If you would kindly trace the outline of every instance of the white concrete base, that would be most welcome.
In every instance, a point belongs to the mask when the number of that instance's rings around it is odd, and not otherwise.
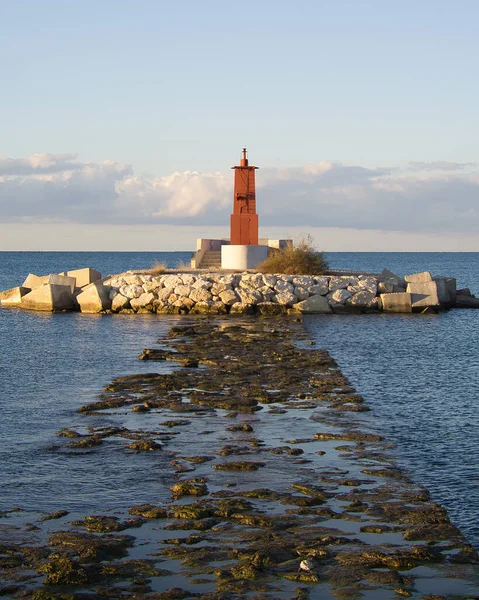
[[[242,270],[253,269],[261,262],[267,258],[268,254],[268,247],[263,245],[223,245],[221,248],[221,269]]]

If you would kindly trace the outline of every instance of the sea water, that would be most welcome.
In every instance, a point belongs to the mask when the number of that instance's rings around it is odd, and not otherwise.
[[[152,369],[150,364],[136,360],[141,349],[155,344],[178,318],[146,315],[124,316],[82,315],[78,313],[32,313],[14,309],[0,309],[0,511],[19,506],[27,510],[53,511],[60,508],[84,513],[143,502],[157,502],[163,474],[161,460],[133,455],[99,460],[93,452],[87,461],[73,453],[65,453],[55,434],[63,427],[85,425],[83,417],[74,411],[82,404],[90,402],[113,377]],[[304,324],[319,347],[327,348],[356,389],[365,397],[372,411],[363,417],[394,444],[397,461],[409,471],[414,480],[427,486],[434,500],[446,506],[453,521],[478,548],[479,528],[476,520],[479,509],[479,357],[479,310],[453,310],[436,315],[320,315],[307,317]],[[0,290],[21,284],[29,272],[44,274],[90,266],[105,274],[151,267],[154,261],[165,262],[170,268],[189,261],[191,253],[100,253],[0,252]],[[332,253],[327,255],[331,268],[378,272],[385,267],[400,274],[429,270],[434,274],[458,277],[458,285],[479,293],[479,253]],[[87,424],[96,425],[91,417]]]

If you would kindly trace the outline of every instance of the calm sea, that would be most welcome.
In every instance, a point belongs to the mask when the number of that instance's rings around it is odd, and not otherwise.
[[[157,457],[149,464],[147,457],[138,462],[135,454],[116,462],[114,454],[106,461],[93,452],[87,462],[63,451],[55,435],[59,428],[84,425],[82,417],[74,411],[82,404],[90,402],[106,383],[116,376],[152,369],[136,359],[140,350],[156,342],[176,318],[139,315],[134,317],[30,313],[12,309],[0,309],[0,510],[19,506],[27,510],[53,511],[63,508],[83,514],[106,507],[125,506],[156,499],[163,469]],[[310,316],[305,324],[318,346],[327,348],[373,410],[363,417],[395,443],[396,459],[446,507],[454,521],[479,549],[479,353],[479,310],[454,310],[437,315],[364,315]],[[0,252],[0,291],[21,284],[28,273],[44,274],[90,266],[105,274],[150,267],[155,260],[173,267],[190,260],[191,252],[161,253],[98,253]],[[479,253],[330,253],[327,257],[332,268],[378,272],[385,267],[400,274],[429,270],[434,274],[456,276],[459,287],[468,287],[479,294]],[[96,425],[90,416],[87,424]]]

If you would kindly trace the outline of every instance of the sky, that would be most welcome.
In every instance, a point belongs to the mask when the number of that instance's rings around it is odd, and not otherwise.
[[[319,249],[330,251],[479,251],[479,141],[477,57],[479,53],[479,2],[475,0],[287,0],[245,0],[235,3],[222,0],[76,0],[0,0],[0,250],[194,250],[197,237],[228,237],[233,185],[231,166],[238,163],[242,146],[248,146],[250,162],[261,167],[256,173],[260,237],[282,238],[312,234]]]

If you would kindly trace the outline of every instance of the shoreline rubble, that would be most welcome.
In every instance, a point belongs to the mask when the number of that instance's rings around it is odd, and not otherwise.
[[[300,599],[411,598],[425,600],[464,600],[479,595],[478,554],[450,521],[445,510],[430,499],[427,490],[411,481],[392,459],[389,444],[374,429],[363,398],[353,388],[326,351],[310,347],[299,316],[281,319],[255,318],[189,317],[171,328],[159,348],[146,348],[138,358],[151,361],[152,371],[114,379],[93,403],[79,407],[78,414],[86,425],[57,432],[66,452],[94,452],[98,458],[109,450],[119,452],[128,466],[131,455],[170,456],[170,467],[157,486],[170,486],[171,501],[125,507],[124,512],[88,515],[69,522],[63,508],[15,531],[2,530],[0,565],[4,596],[40,600],[76,600],[105,597],[163,600],[186,598],[212,600],[245,598]],[[129,430],[123,426],[125,411],[137,414],[139,429]],[[179,368],[169,372],[153,369],[176,359]],[[29,530],[44,543],[34,544],[24,538]]]
[[[479,300],[467,289],[456,289],[456,278],[434,275],[427,271],[401,277],[385,269],[379,274],[344,272],[330,272],[321,276],[270,275],[253,272],[207,272],[187,270],[170,270],[161,274],[137,271],[103,277],[94,269],[87,268],[45,276],[29,275],[22,285],[0,293],[1,307],[15,307],[29,310],[50,311],[79,311],[83,313],[103,313],[212,314],[257,314],[275,316],[295,312],[307,314],[367,313],[390,312],[404,313],[421,312],[437,312],[454,308],[479,308]]]

